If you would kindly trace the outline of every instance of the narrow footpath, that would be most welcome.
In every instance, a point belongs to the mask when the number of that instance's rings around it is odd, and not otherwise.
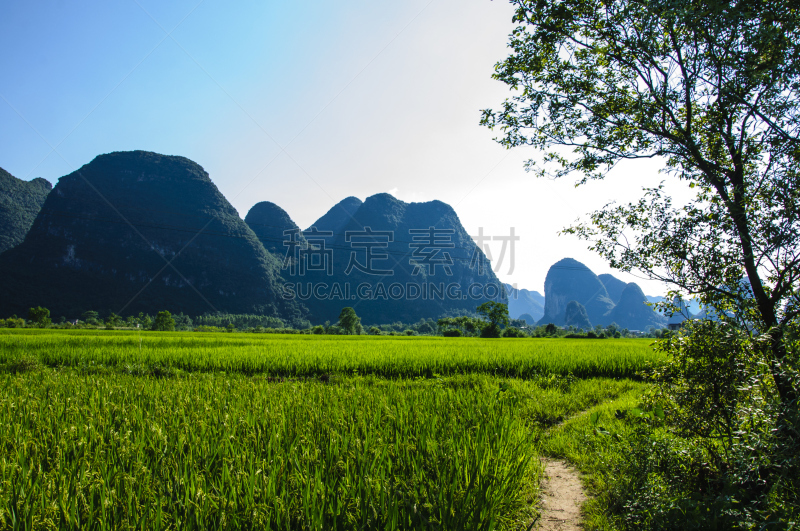
[[[542,512],[538,528],[543,531],[576,531],[582,529],[580,507],[586,498],[579,476],[578,472],[563,461],[554,459],[544,458],[545,472],[544,480],[542,484]]]

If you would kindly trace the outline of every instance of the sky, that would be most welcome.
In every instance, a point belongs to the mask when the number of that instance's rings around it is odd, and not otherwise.
[[[524,171],[524,161],[543,157],[533,148],[505,149],[492,139],[499,134],[479,125],[481,109],[497,107],[511,94],[503,83],[492,79],[494,65],[506,57],[513,9],[503,0],[406,0],[398,3],[355,0],[290,2],[197,0],[165,2],[129,0],[73,2],[35,1],[2,3],[0,11],[0,121],[0,167],[25,181],[41,176],[53,183],[104,153],[139,149],[186,157],[200,164],[242,217],[258,201],[271,201],[283,207],[300,227],[308,227],[342,198],[387,192],[406,202],[440,200],[452,205],[470,235],[517,236],[513,263],[508,250],[500,262],[502,240],[488,243],[498,278],[523,288],[542,292],[548,267],[566,256],[579,260],[598,274],[611,273],[626,281],[637,281],[648,295],[663,295],[663,285],[613,270],[582,241],[558,232],[612,201],[627,202],[639,198],[642,186],[654,186],[664,179],[660,161],[632,162],[616,167],[606,179],[575,188],[575,179],[541,180]]]

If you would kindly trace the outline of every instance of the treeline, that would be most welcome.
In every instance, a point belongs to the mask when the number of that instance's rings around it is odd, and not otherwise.
[[[585,331],[571,327],[558,327],[553,324],[531,327],[525,320],[509,319],[506,306],[498,303],[491,305],[481,305],[478,312],[461,315],[450,315],[437,319],[421,319],[415,323],[397,322],[364,327],[352,308],[344,308],[339,321],[313,326],[307,321],[288,323],[278,317],[253,314],[234,314],[219,312],[193,317],[181,313],[173,314],[166,310],[159,312],[154,316],[144,313],[122,317],[110,311],[104,318],[96,311],[84,311],[79,319],[69,320],[63,317],[57,323],[53,323],[48,309],[42,307],[30,308],[27,319],[14,316],[0,320],[0,328],[62,328],[133,329],[164,331],[231,332],[334,335],[363,335],[415,336],[476,337],[536,338],[551,337],[597,339],[635,337],[666,337],[670,331],[657,329],[634,333],[613,323],[607,327],[597,326],[591,330]]]

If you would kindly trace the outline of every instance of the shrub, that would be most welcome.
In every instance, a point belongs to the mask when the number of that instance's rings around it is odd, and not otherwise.
[[[524,338],[528,336],[522,330],[512,327],[508,327],[510,328],[505,329],[503,333],[503,337],[512,338]]]
[[[33,324],[37,326],[42,328],[46,327],[51,323],[50,312],[47,308],[39,307],[29,308],[28,318]]]
[[[501,337],[502,331],[498,325],[489,324],[482,329],[480,335],[481,338],[497,338]]]
[[[798,498],[800,490],[800,444],[797,431],[799,417],[796,404],[788,406],[781,403],[772,383],[769,364],[770,345],[731,323],[695,320],[686,323],[682,331],[658,342],[657,350],[667,355],[667,361],[650,370],[647,375],[656,385],[646,398],[644,406],[664,411],[666,431],[640,422],[632,436],[614,440],[613,462],[609,464],[610,508],[621,516],[624,529],[789,529],[800,513]],[[795,366],[785,368],[793,377],[796,386],[798,344],[790,341],[786,345]]]
[[[152,325],[152,330],[157,331],[173,331],[175,328],[175,322],[171,315],[169,311],[160,311],[157,315]]]

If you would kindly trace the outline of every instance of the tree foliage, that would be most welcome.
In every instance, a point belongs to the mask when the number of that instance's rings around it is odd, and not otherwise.
[[[485,318],[488,324],[481,329],[481,337],[497,338],[501,336],[501,326],[508,326],[509,322],[508,312],[508,308],[507,304],[500,303],[492,301],[487,301],[477,307],[477,312]]]
[[[169,311],[159,311],[152,325],[152,330],[157,331],[174,331],[175,327],[175,321]]]
[[[487,325],[484,320],[464,315],[466,316],[448,317],[440,318],[437,323],[439,328],[445,336],[449,337],[472,336],[480,334],[482,329]],[[458,335],[451,334],[454,331],[459,331]]]
[[[579,183],[601,178],[620,161],[646,158],[664,162],[664,172],[685,183],[697,193],[686,205],[675,205],[662,186],[646,189],[639,201],[626,205],[609,205],[591,215],[590,221],[566,230],[587,239],[611,266],[625,271],[636,270],[673,285],[674,292],[693,294],[724,318],[734,317],[753,331],[770,334],[772,374],[783,401],[792,402],[797,398],[796,382],[789,381],[781,368],[786,359],[784,327],[799,316],[800,294],[800,9],[791,0],[691,1],[571,0],[567,1],[513,0],[519,25],[510,37],[511,56],[497,65],[495,77],[519,92],[498,111],[485,110],[482,124],[502,129],[501,143],[508,147],[528,145],[549,151],[541,167],[530,161],[527,166],[541,175],[581,174]]]
[[[346,334],[351,335],[359,334],[362,328],[360,316],[359,318],[352,307],[345,307],[340,312],[338,325],[344,330]]]
[[[50,313],[49,309],[38,306],[40,307],[30,308],[28,314],[28,319],[33,322],[36,326],[45,327],[51,323]]]

